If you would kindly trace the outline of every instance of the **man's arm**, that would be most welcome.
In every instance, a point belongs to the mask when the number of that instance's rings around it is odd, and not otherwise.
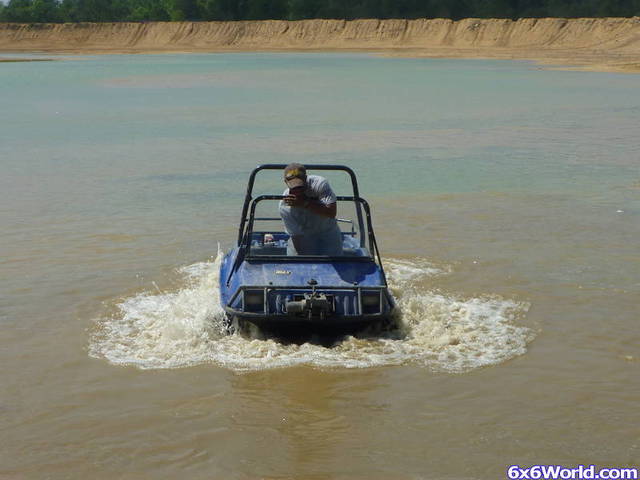
[[[326,205],[320,201],[308,199],[307,207],[306,208],[316,214],[330,218],[335,218],[337,210],[336,203],[332,203],[328,205]]]
[[[304,248],[302,242],[302,236],[300,235],[291,235],[290,237],[294,247],[298,255],[303,254],[304,254]]]
[[[285,204],[291,206],[296,207],[305,208],[318,215],[330,218],[335,218],[337,210],[336,204],[335,202],[327,205],[320,201],[301,196],[289,195],[285,197]]]

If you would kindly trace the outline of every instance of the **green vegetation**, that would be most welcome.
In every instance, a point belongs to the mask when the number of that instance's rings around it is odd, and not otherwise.
[[[0,22],[104,22],[127,21],[237,20],[287,19],[292,20],[318,18],[352,19],[361,18],[446,18],[457,19],[470,17],[484,18],[559,17],[593,17],[616,16],[628,17],[640,14],[640,0],[10,0],[7,5],[0,4]]]

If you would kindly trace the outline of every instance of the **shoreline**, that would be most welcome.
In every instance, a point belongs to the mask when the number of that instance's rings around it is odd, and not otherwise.
[[[507,20],[501,19],[467,19],[456,21],[443,19],[393,20],[335,20],[200,22],[95,23],[69,24],[0,24],[0,61],[17,59],[2,59],[2,53],[83,54],[221,53],[248,52],[349,52],[368,53],[392,57],[494,59],[533,61],[546,68],[627,73],[640,73],[640,17],[619,18],[559,19],[555,18]]]
[[[0,63],[11,63],[32,62],[41,62],[54,61],[54,59],[46,58],[32,58],[34,59],[28,58],[4,58],[0,57]]]

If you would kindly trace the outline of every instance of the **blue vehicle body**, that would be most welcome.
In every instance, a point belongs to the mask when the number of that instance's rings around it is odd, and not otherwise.
[[[343,232],[343,256],[286,256],[286,246],[289,238],[278,218],[260,218],[254,213],[259,202],[281,200],[281,195],[264,195],[252,198],[253,184],[257,173],[265,169],[282,170],[286,165],[270,164],[257,167],[251,174],[241,218],[237,245],[224,256],[220,269],[220,299],[228,320],[248,321],[262,327],[298,326],[311,327],[343,327],[356,328],[390,318],[395,311],[395,302],[388,289],[372,227],[368,204],[359,196],[355,174],[347,167],[336,165],[306,165],[307,170],[343,170],[351,176],[354,195],[347,197],[338,197],[338,202],[354,202],[360,239],[356,233],[353,221],[339,220],[352,225],[352,231]],[[268,230],[253,230],[257,220],[273,220],[278,226]]]

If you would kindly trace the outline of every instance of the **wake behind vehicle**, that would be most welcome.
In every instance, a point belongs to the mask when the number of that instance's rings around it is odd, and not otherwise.
[[[262,216],[256,213],[259,206],[269,204],[275,212],[282,195],[266,195],[252,196],[256,175],[263,170],[284,170],[285,164],[265,164],[254,169],[250,175],[239,227],[237,245],[224,256],[220,269],[220,293],[221,303],[229,322],[250,322],[262,328],[301,327],[311,330],[334,329],[357,329],[390,319],[395,312],[395,302],[389,291],[372,225],[369,204],[360,197],[355,173],[349,167],[338,165],[305,165],[307,171],[343,171],[349,175],[353,192],[351,196],[337,196],[338,213],[348,210],[353,213],[354,219],[337,218],[342,237],[342,253],[335,256],[307,255],[286,255],[289,236],[284,230],[283,222],[278,215]]]

